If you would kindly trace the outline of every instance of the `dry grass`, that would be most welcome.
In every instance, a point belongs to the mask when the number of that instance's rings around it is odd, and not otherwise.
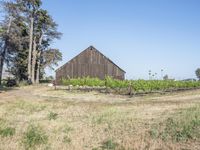
[[[94,92],[87,93],[69,92],[63,90],[57,91],[45,86],[31,86],[27,87],[23,87],[0,93],[0,149],[5,150],[16,149],[14,150],[29,149],[57,149],[86,150],[117,149],[115,150],[150,149],[198,149],[200,145],[199,137],[189,138],[187,140],[175,141],[170,139],[164,140],[162,138],[152,137],[152,133],[162,132],[163,129],[168,118],[180,117],[174,115],[188,109],[196,107],[199,108],[200,102],[200,90],[189,91],[185,92],[169,94],[163,96],[159,95],[155,95],[140,97],[135,97],[131,98],[122,96],[112,95],[107,95]]]

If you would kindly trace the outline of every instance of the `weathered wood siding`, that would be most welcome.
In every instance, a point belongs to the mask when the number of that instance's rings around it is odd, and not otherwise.
[[[69,78],[88,77],[86,76],[93,77],[97,77],[101,79],[103,79],[107,76],[111,76],[114,78],[122,80],[125,78],[125,71],[124,71],[115,64],[96,49],[95,48],[91,46],[74,58],[64,65],[58,69],[56,71],[56,80],[59,84],[59,81],[63,78]]]

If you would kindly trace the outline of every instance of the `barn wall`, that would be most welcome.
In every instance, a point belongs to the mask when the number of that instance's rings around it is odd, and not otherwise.
[[[122,80],[124,79],[124,71],[122,70],[108,59],[102,54],[100,52],[93,48],[88,48],[80,54],[67,63],[56,71],[56,79],[58,83],[60,79],[65,78],[69,78],[88,77],[86,76],[93,77],[97,77],[104,80],[105,76],[111,76],[114,78]]]

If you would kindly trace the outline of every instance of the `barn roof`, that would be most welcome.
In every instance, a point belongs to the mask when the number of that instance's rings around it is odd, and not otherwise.
[[[73,60],[77,58],[75,57],[77,57],[83,53],[88,50],[94,50],[98,52],[99,53],[114,65],[118,68],[125,73],[126,73],[124,70],[117,65],[110,59],[107,57],[93,46],[89,46],[89,47],[76,56],[66,63],[56,70],[56,72],[63,68],[63,67],[69,63]]]

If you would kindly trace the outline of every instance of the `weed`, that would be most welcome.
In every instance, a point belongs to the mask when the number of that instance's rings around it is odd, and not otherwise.
[[[63,132],[66,133],[68,133],[74,129],[68,125],[65,125]]]
[[[64,136],[63,141],[63,142],[68,144],[71,143],[71,138],[70,140],[69,136]]]
[[[155,138],[160,138],[163,140],[172,140],[177,142],[182,141],[192,140],[199,139],[200,137],[199,126],[200,128],[200,106],[196,106],[185,110],[182,110],[181,113],[178,114],[178,113],[173,117],[168,118],[164,123],[164,127],[157,127],[157,129],[156,131],[154,127],[150,132],[150,135]],[[159,132],[159,128],[164,128],[162,129]]]
[[[37,145],[46,144],[48,140],[48,138],[44,131],[39,127],[37,127],[32,125],[30,126],[29,126],[25,134],[24,133],[23,142],[24,144],[26,149],[33,148],[35,148]]]
[[[7,127],[3,129],[0,129],[0,135],[3,137],[13,136],[15,133],[15,128]]]
[[[117,148],[118,144],[114,142],[112,142],[114,141],[110,139],[108,140],[104,142],[103,141],[101,148],[104,150],[115,150]]]
[[[48,119],[51,120],[56,120],[58,116],[58,114],[56,113],[50,112],[48,115]]]

